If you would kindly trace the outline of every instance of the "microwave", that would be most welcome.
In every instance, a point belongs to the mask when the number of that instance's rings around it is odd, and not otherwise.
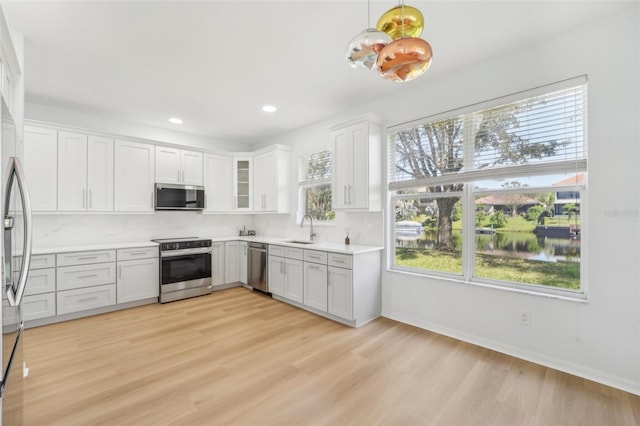
[[[155,183],[155,210],[203,210],[205,207],[205,188],[201,186],[185,185],[167,184]]]

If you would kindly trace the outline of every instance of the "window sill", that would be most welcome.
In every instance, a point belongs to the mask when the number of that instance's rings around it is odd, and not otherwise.
[[[501,291],[505,291],[528,295],[530,296],[541,297],[566,301],[582,303],[588,303],[588,301],[586,293],[564,294],[542,291],[536,291],[536,289],[516,287],[516,285],[512,286],[495,284],[486,282],[467,280],[461,277],[459,278],[449,275],[440,275],[436,273],[421,273],[392,267],[388,267],[387,272],[395,274],[408,275],[416,277],[426,278],[450,282],[458,284],[467,285],[486,288]]]

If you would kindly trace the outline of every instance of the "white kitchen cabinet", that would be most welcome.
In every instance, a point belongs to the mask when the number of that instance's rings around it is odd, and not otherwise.
[[[331,127],[334,147],[333,191],[332,204],[334,210],[380,211],[382,206],[381,144],[382,128],[370,114],[350,121]]]
[[[204,160],[204,181],[206,201],[205,204],[205,211],[210,212],[230,212],[234,209],[233,202],[233,157],[225,155],[206,154]]]
[[[56,272],[57,276],[57,290],[67,290],[114,283],[116,282],[116,266],[114,262],[106,263],[58,267]]]
[[[279,295],[295,302],[302,303],[303,299],[303,281],[304,277],[302,257],[303,253],[302,249],[280,246],[269,245],[268,268],[268,279],[269,291],[273,294]],[[287,257],[278,256],[282,254]]]
[[[253,208],[253,161],[251,157],[234,157],[233,164],[233,177],[234,199],[234,210],[239,211],[251,211]]]
[[[229,241],[225,243],[225,254],[224,258],[225,264],[225,283],[231,283],[240,281],[240,271],[239,266],[240,252],[240,248],[239,241]]]
[[[30,195],[31,207],[34,212],[41,211],[57,211],[57,160],[57,131],[55,130],[33,126],[24,126],[24,166]]]
[[[56,305],[55,301],[56,283],[55,255],[34,255],[31,259],[31,263],[22,306],[25,321],[29,321],[44,318],[56,316]],[[16,265],[19,269],[21,262],[21,257],[16,260]]]
[[[240,241],[239,244],[239,280],[241,283],[246,285],[248,282],[248,243],[245,241]]]
[[[317,309],[324,312],[327,312],[327,304],[328,300],[327,273],[328,272],[326,263],[324,264],[313,263],[305,261],[304,264],[304,280],[303,303],[307,306]]]
[[[328,269],[328,300],[327,309],[329,313],[348,320],[353,320],[353,293],[352,270],[329,266]]]
[[[265,212],[288,213],[289,209],[288,195],[289,193],[289,174],[290,152],[288,148],[276,146],[275,148],[268,148],[255,155],[253,159],[253,209],[257,212]]]
[[[113,211],[113,178],[114,154],[113,139],[76,133],[59,131],[58,136],[58,211]]]
[[[170,147],[160,146],[155,146],[155,155],[156,167],[155,172],[156,182],[161,183],[168,183],[190,185],[203,185],[203,153],[199,152],[179,149]]]
[[[115,140],[115,193],[114,210],[125,212],[154,212],[154,146],[147,144],[122,140]]]
[[[116,303],[122,303],[129,302],[151,298],[157,298],[159,295],[159,261],[157,246],[153,257],[119,261],[117,262],[118,273],[116,285]],[[122,258],[127,258],[126,252],[135,252],[139,249],[118,250],[119,258],[122,250]]]
[[[214,242],[211,247],[212,251],[212,283],[214,287],[221,285],[226,283],[225,276],[225,242]]]
[[[57,299],[57,314],[60,315],[72,313],[94,309],[116,304],[116,284],[110,284],[64,291],[58,291],[56,295]]]

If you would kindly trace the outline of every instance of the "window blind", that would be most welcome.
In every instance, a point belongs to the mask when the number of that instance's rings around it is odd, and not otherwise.
[[[587,91],[586,76],[573,79],[519,93],[450,112],[446,116],[438,115],[436,120],[423,119],[390,129],[388,136],[388,174],[389,188],[393,190],[405,189],[410,187],[472,181],[477,179],[542,174],[559,171],[578,172],[586,170],[587,114]]]

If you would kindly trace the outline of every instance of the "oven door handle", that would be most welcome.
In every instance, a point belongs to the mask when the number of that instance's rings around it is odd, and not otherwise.
[[[196,254],[206,254],[211,253],[211,247],[203,247],[201,248],[193,248],[176,250],[162,251],[160,255],[162,257],[175,257]]]

